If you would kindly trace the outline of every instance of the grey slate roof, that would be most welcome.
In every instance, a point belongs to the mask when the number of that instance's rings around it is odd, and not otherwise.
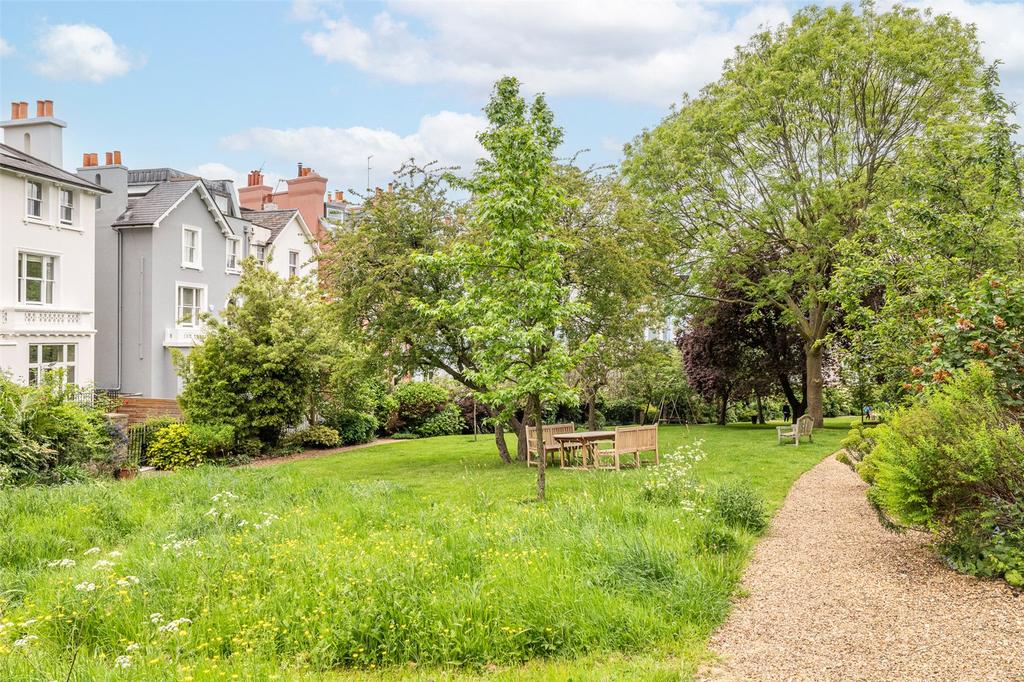
[[[260,210],[260,211],[242,208],[242,218],[267,229],[271,232],[268,240],[268,244],[273,243],[284,228],[299,210],[295,209],[267,210]]]
[[[110,194],[109,190],[34,157],[0,142],[0,167],[35,176],[54,180],[100,193]]]
[[[194,187],[199,178],[182,178],[161,182],[144,195],[130,198],[125,211],[113,222],[112,227],[146,226],[151,225],[165,214],[171,207]]]
[[[231,195],[228,180],[211,180],[168,167],[161,168],[135,169],[128,171],[128,184],[150,184],[187,179],[194,180],[202,180],[210,192],[227,196]]]

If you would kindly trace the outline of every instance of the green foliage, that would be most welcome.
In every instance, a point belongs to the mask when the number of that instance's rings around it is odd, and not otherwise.
[[[706,525],[699,530],[695,539],[695,548],[697,552],[702,553],[721,554],[738,550],[739,543],[736,537],[729,529],[714,525]]]
[[[337,447],[343,442],[337,430],[329,426],[321,425],[307,427],[291,433],[285,441],[289,443],[295,443],[307,448],[316,448],[321,449]]]
[[[398,426],[414,430],[425,420],[441,411],[450,400],[449,392],[443,387],[428,381],[408,381],[398,385],[392,395],[397,407]]]
[[[56,377],[51,377],[44,385],[37,387],[18,386],[0,374],[0,465],[5,468],[5,477],[13,483],[58,483],[82,478],[78,468],[91,460],[109,460],[113,453],[113,436],[99,410],[78,405],[74,400],[75,387],[62,387]]]
[[[940,552],[958,569],[978,575],[1003,577],[1012,584],[1024,585],[1024,434],[1019,423],[1000,405],[992,372],[977,363],[945,383],[927,392],[921,402],[896,413],[890,422],[875,429],[876,444],[862,464],[873,484],[869,491],[870,498],[892,517],[904,524],[925,528],[936,535]]]
[[[152,417],[141,423],[133,424],[128,427],[128,451],[136,458],[140,464],[148,464],[148,449],[159,431],[171,424],[181,421],[175,417],[165,416]]]
[[[414,431],[419,437],[429,437],[451,435],[461,433],[466,426],[459,406],[454,403],[448,403],[440,411],[424,420]]]
[[[763,499],[746,480],[720,485],[714,488],[711,497],[711,506],[715,513],[728,525],[746,530],[752,533],[759,534],[767,527],[768,519],[766,507]]]
[[[200,447],[192,441],[190,425],[183,423],[175,423],[166,426],[156,433],[154,440],[148,450],[148,461],[150,465],[160,469],[173,470],[198,466],[203,463],[203,453]]]
[[[203,461],[223,462],[229,459],[233,454],[235,443],[235,430],[231,425],[223,424],[210,424],[188,423],[190,443],[201,455]]]
[[[377,419],[373,415],[351,409],[343,409],[333,412],[327,424],[338,433],[342,445],[349,445],[370,442],[375,436],[379,426]]]

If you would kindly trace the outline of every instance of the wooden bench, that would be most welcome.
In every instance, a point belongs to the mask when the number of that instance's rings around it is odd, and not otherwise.
[[[658,425],[639,426],[616,427],[613,447],[609,449],[594,449],[594,468],[621,469],[623,455],[632,455],[634,466],[638,467],[642,465],[642,453],[653,453],[653,464],[657,466],[660,462],[658,450]],[[607,464],[602,464],[603,459]]]
[[[562,446],[553,438],[557,434],[571,433],[577,430],[574,423],[542,425],[544,450],[543,457],[555,452],[561,452]],[[527,466],[534,466],[539,464],[535,458],[541,455],[537,450],[537,426],[526,426],[526,436],[528,445],[527,452]]]
[[[779,444],[783,443],[783,439],[793,440],[795,445],[799,445],[801,438],[806,438],[808,441],[813,442],[813,418],[808,415],[803,415],[797,419],[797,423],[790,425],[777,427],[777,439]]]

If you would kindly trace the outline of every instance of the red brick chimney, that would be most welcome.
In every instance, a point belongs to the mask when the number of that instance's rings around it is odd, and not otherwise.
[[[244,208],[254,210],[262,210],[265,196],[270,193],[271,187],[264,185],[264,177],[261,171],[257,170],[253,170],[248,174],[246,187],[238,189],[240,205]]]
[[[28,103],[23,101],[19,102],[11,102],[11,119],[13,120],[28,119]]]

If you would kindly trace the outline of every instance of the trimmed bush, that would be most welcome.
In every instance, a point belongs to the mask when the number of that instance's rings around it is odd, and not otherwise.
[[[423,421],[414,431],[419,437],[428,437],[460,434],[465,426],[459,406],[453,403],[448,403],[441,411]]]
[[[286,444],[296,444],[308,448],[326,449],[336,447],[341,443],[341,439],[337,430],[328,426],[321,425],[307,427],[294,432],[287,437]]]
[[[977,576],[1002,577],[1013,586],[1024,586],[1024,433],[1012,412],[1003,403],[1002,389],[989,369],[977,363],[967,371],[955,375],[951,381],[926,392],[922,401],[895,414],[889,423],[876,429],[876,445],[862,463],[860,471],[873,485],[869,490],[869,498],[891,517],[904,524],[925,529],[936,536],[938,551],[957,569]]]
[[[338,409],[332,413],[328,425],[335,430],[339,437],[340,443],[344,445],[350,445],[364,443],[372,441],[378,429],[378,421],[373,415],[352,409]]]
[[[155,439],[148,449],[148,460],[149,464],[160,469],[173,470],[197,466],[203,462],[202,451],[193,444],[190,437],[190,429],[188,425],[183,423],[176,423],[167,426],[157,432]]]

